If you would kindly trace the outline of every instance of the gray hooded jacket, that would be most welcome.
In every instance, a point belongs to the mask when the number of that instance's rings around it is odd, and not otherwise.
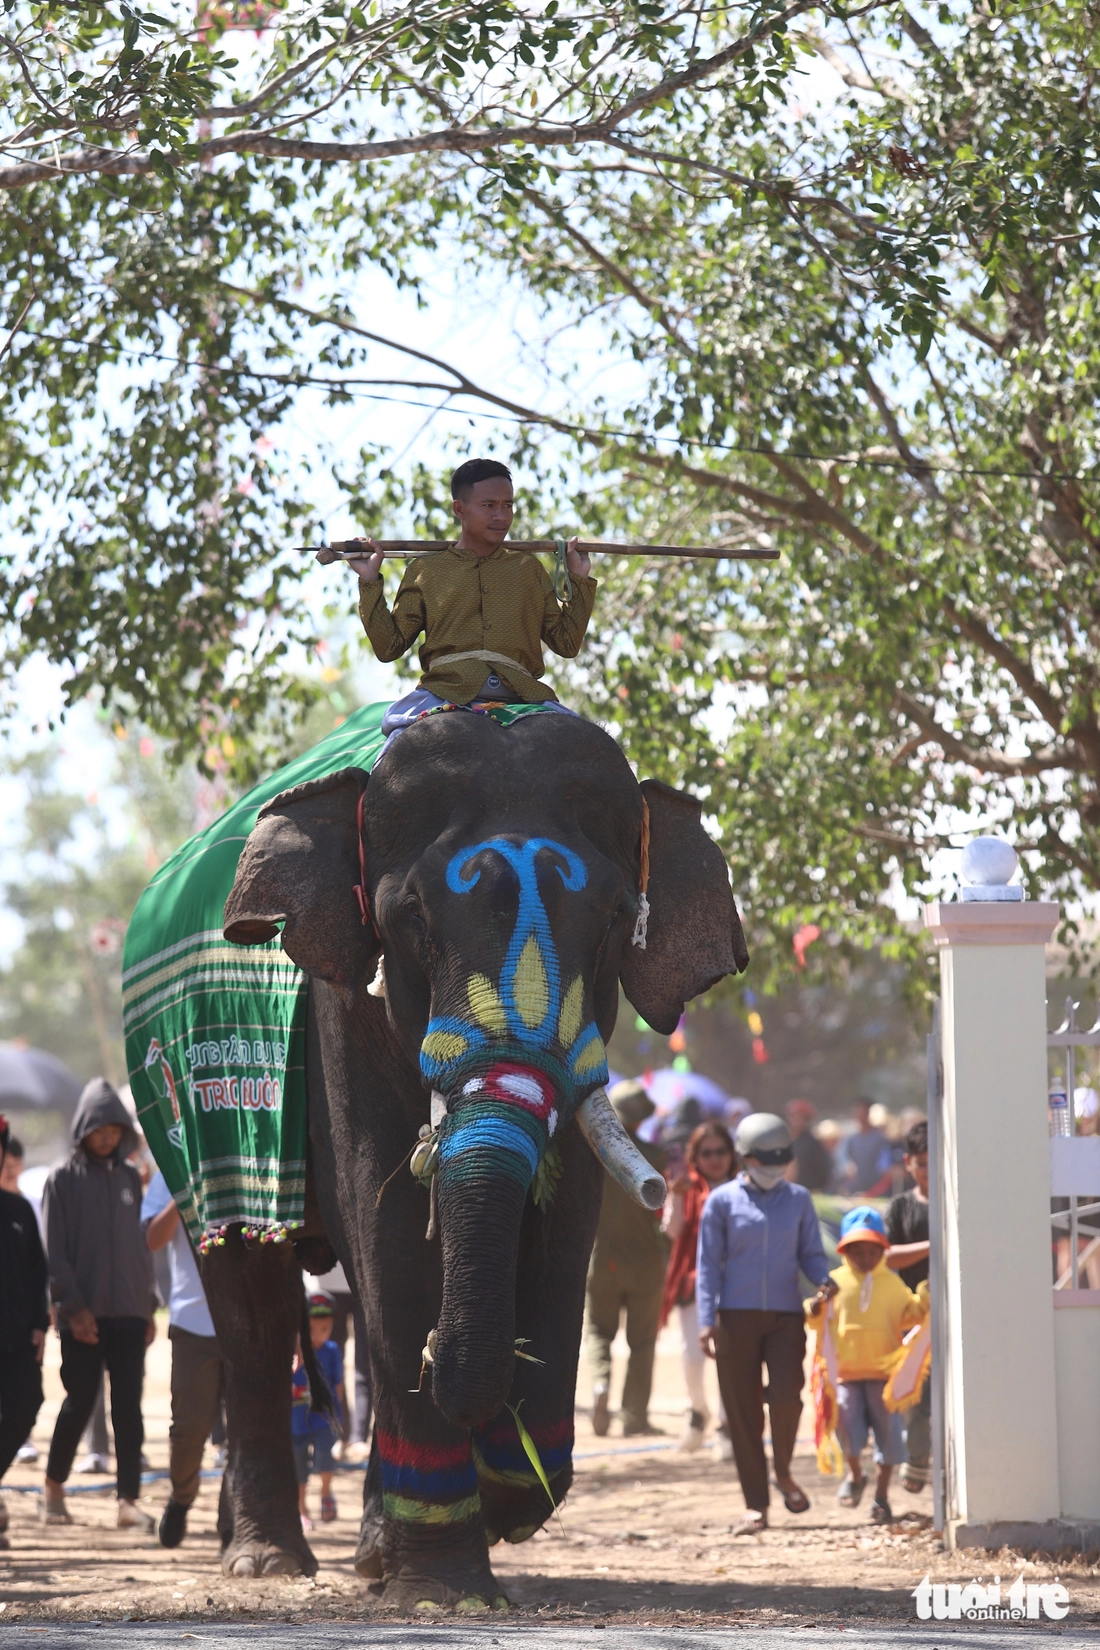
[[[155,1304],[152,1263],[140,1219],[142,1188],[138,1170],[125,1161],[138,1138],[118,1093],[106,1079],[96,1078],[87,1084],[79,1101],[72,1128],[74,1148],[69,1161],[52,1172],[44,1187],[43,1208],[51,1296],[62,1328],[80,1309],[88,1308],[95,1317],[151,1317]],[[123,1131],[119,1146],[109,1159],[94,1158],[81,1143],[92,1130],[105,1125],[119,1125]]]

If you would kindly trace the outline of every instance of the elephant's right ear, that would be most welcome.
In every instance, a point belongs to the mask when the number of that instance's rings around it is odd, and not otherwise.
[[[298,786],[277,796],[262,809],[240,857],[236,878],[224,909],[223,930],[226,940],[239,945],[261,944],[275,937],[282,923],[282,949],[308,974],[352,990],[368,968],[374,965],[381,947],[372,925],[364,925],[354,888],[361,882],[357,805],[369,778],[364,770],[353,767]]]
[[[729,974],[745,971],[749,958],[724,856],[702,826],[700,800],[651,779],[639,786],[649,811],[649,905],[648,933],[644,949],[627,942],[619,973],[627,999],[656,1031],[669,1036],[675,1029],[687,1003]]]

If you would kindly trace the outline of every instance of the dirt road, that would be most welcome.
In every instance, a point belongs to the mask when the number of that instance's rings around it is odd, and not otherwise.
[[[1027,1564],[1017,1555],[945,1555],[930,1530],[931,1497],[893,1494],[897,1524],[882,1531],[869,1525],[867,1506],[855,1512],[837,1508],[835,1482],[818,1477],[809,1436],[800,1442],[795,1469],[814,1505],[800,1518],[773,1507],[771,1528],[760,1537],[732,1539],[729,1531],[744,1507],[732,1467],[708,1452],[691,1456],[676,1449],[684,1408],[676,1335],[667,1331],[659,1347],[652,1419],[667,1435],[648,1439],[594,1438],[584,1409],[577,1424],[577,1481],[563,1510],[564,1535],[555,1522],[523,1546],[494,1548],[494,1567],[520,1620],[622,1622],[687,1625],[738,1624],[824,1626],[915,1621],[912,1589],[928,1573],[934,1581],[1011,1580],[1024,1568],[1028,1580],[1063,1580],[1072,1601],[1064,1629],[1100,1625],[1100,1566],[1081,1560]],[[352,1568],[363,1473],[349,1468],[336,1480],[340,1518],[310,1536],[322,1568],[314,1580],[231,1581],[222,1577],[215,1529],[218,1476],[205,1478],[183,1548],[168,1553],[151,1539],[114,1530],[113,1483],[73,1477],[73,1527],[44,1529],[35,1521],[36,1490],[60,1396],[57,1340],[52,1338],[47,1363],[47,1399],[34,1436],[44,1456],[37,1468],[13,1468],[4,1487],[11,1516],[12,1552],[0,1555],[0,1627],[8,1622],[177,1619],[296,1621],[363,1619],[382,1609]],[[145,1408],[148,1456],[155,1470],[167,1462],[169,1348],[162,1322],[149,1358]],[[146,1505],[157,1512],[168,1494],[163,1478],[148,1485]],[[625,1349],[616,1346],[616,1393]],[[582,1372],[580,1400],[588,1403],[587,1378]]]

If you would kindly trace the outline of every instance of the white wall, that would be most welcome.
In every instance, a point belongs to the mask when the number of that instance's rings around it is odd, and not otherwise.
[[[1100,1519],[1100,1406],[1097,1387],[1100,1368],[1100,1303],[1095,1305],[1067,1307],[1053,1311],[1057,1399],[1059,1486],[1062,1517]]]

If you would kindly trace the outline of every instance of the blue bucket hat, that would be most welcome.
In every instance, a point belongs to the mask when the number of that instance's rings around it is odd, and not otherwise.
[[[837,1248],[841,1249],[848,1243],[860,1241],[870,1241],[879,1243],[883,1248],[888,1248],[890,1243],[882,1216],[870,1206],[859,1206],[845,1213],[842,1220]]]

